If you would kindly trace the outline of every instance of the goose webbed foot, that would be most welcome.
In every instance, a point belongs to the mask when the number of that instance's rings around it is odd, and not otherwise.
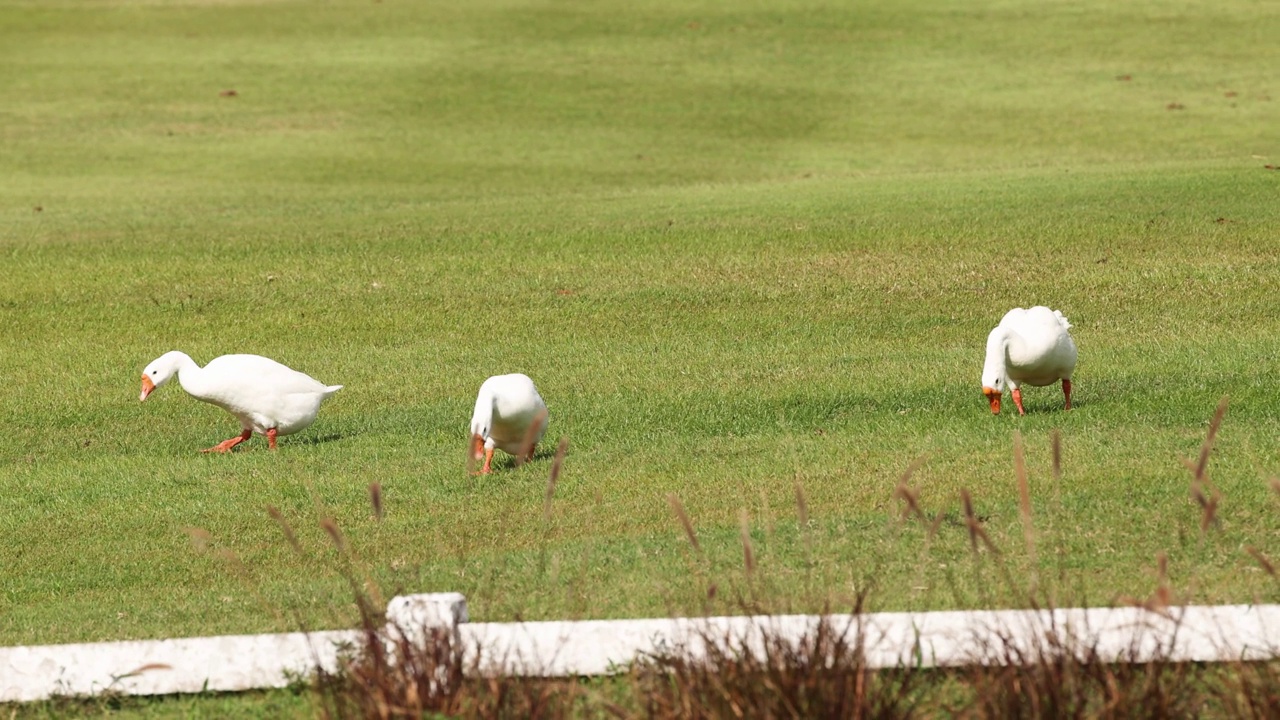
[[[228,439],[214,446],[201,451],[204,453],[225,453],[229,452],[237,445],[249,439],[252,435],[252,431],[246,428],[239,436]]]

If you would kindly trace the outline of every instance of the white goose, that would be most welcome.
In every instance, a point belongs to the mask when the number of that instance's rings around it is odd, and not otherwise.
[[[982,386],[993,413],[999,413],[1002,393],[1008,387],[1020,415],[1025,415],[1020,389],[1020,385],[1045,386],[1061,380],[1067,411],[1071,408],[1072,375],[1077,361],[1077,349],[1068,331],[1071,325],[1061,313],[1043,306],[1037,306],[1029,309],[1017,308],[1009,311],[989,334],[986,345],[986,355],[982,376]]]
[[[484,459],[481,475],[491,473],[491,462],[495,446],[526,461],[532,459],[535,447],[546,431],[549,416],[546,405],[529,377],[523,374],[517,373],[490,377],[480,387],[471,422],[472,452],[474,460]]]
[[[322,400],[342,389],[341,385],[327,386],[304,374],[263,356],[240,354],[219,356],[201,368],[187,354],[172,350],[155,360],[143,371],[140,401],[145,401],[152,392],[176,375],[184,391],[198,399],[218,406],[237,417],[244,432],[202,452],[227,452],[256,433],[267,437],[270,449],[276,449],[276,436],[292,434],[306,428],[315,420]]]

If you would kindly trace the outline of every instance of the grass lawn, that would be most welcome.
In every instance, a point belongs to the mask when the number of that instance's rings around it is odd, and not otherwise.
[[[1251,0],[770,2],[541,2],[0,0],[0,576],[0,645],[340,627],[355,619],[344,568],[390,592],[463,591],[474,619],[642,616],[703,610],[736,611],[738,596],[765,597],[772,607],[814,611],[870,588],[875,610],[1020,605],[1033,575],[1055,602],[1104,604],[1152,592],[1161,551],[1180,599],[1201,602],[1276,601],[1278,588],[1244,549],[1280,558],[1280,508],[1267,480],[1280,471],[1276,370],[1280,346],[1280,171],[1280,6]],[[204,362],[226,352],[262,353],[345,389],[326,403],[316,424],[269,453],[260,437],[227,457],[196,452],[238,432],[233,418],[169,385],[138,404],[140,369],[171,348]],[[1008,308],[1048,303],[1070,317],[1080,352],[1074,410],[1065,414],[1057,388],[1027,390],[1028,416],[990,415],[978,384],[985,336]],[[534,377],[551,409],[549,440],[534,463],[476,479],[465,474],[466,430],[476,390],[488,375],[519,371]],[[1202,535],[1181,457],[1194,457],[1222,396],[1231,402],[1208,472],[1222,496],[1219,526]],[[898,524],[897,478],[918,457],[913,480],[927,511],[947,513],[933,541],[917,523]],[[1026,447],[1038,547],[1034,560],[1024,547],[1011,450],[1018,431]],[[1001,555],[973,560],[958,496],[966,488]],[[556,437],[571,443],[549,516],[543,502]],[[693,553],[668,502],[674,493],[689,510],[704,554]],[[335,517],[355,555],[339,556],[318,523]],[[266,510],[279,507],[303,543],[295,554]],[[1063,479],[1050,475],[1050,434],[1063,437]],[[373,517],[367,487],[382,484],[387,515]],[[808,525],[797,522],[796,483],[807,497]],[[744,516],[756,567],[743,567]]]
[[[186,720],[235,720],[257,718],[288,720],[317,717],[320,706],[311,693],[304,690],[275,690],[273,691],[156,697],[100,696],[92,698],[58,698],[50,701],[0,707],[13,713],[6,717],[33,720],[45,718],[53,720],[69,717],[109,717],[118,720],[143,720],[180,717]]]

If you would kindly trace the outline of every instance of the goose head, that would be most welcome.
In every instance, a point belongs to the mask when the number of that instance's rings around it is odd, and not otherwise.
[[[471,438],[470,443],[470,451],[474,460],[482,460],[486,449],[486,438],[490,435],[492,418],[491,413],[492,400],[488,399],[483,402],[478,402],[476,411],[473,415],[470,425]],[[484,396],[482,391],[481,400]]]
[[[983,394],[988,400],[992,413],[997,415],[1000,411],[1002,394],[1008,384],[1005,362],[1005,344],[1006,334],[996,327],[989,335],[981,381]]]
[[[178,351],[171,351],[151,362],[143,372],[141,378],[141,386],[140,401],[145,401],[154,390],[169,381],[178,371],[183,359],[188,357]]]
[[[992,414],[999,414],[1001,407],[1001,400],[1002,394],[1000,390],[995,387],[984,382],[982,390],[989,403]],[[998,380],[994,383],[997,385],[1000,384]]]

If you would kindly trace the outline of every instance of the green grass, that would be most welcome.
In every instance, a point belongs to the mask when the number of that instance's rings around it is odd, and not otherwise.
[[[0,706],[11,714],[6,717],[24,719],[79,717],[107,717],[119,720],[145,720],[151,718],[172,718],[224,720],[256,718],[300,719],[317,717],[319,706],[312,694],[300,688],[297,692],[289,690],[255,691],[240,693],[208,693],[154,697],[135,697],[116,695],[102,695],[91,698],[61,698],[19,705]]]
[[[1025,439],[1039,536],[1039,577],[1059,603],[1106,603],[1152,591],[1156,553],[1168,552],[1171,578],[1187,601],[1275,600],[1276,587],[1241,547],[1280,556],[1280,525],[1267,479],[1280,470],[1275,373],[1280,337],[1276,146],[1280,10],[1261,1],[886,3],[467,2],[10,2],[0,2],[0,272],[0,644],[47,643],[338,626],[354,621],[350,589],[317,519],[332,514],[384,590],[465,592],[474,619],[646,616],[701,610],[710,581],[723,599],[757,592],[777,606],[813,610],[873,585],[876,610],[1021,603],[990,563],[970,560],[957,491],[969,489],[1015,580],[1029,578],[1010,455],[1015,429]],[[236,433],[233,419],[169,386],[137,403],[141,367],[170,348],[204,361],[229,352],[263,353],[345,389],[326,404],[316,425],[269,454],[260,438],[229,457],[196,452]],[[984,336],[1010,306],[1048,303],[1070,317],[1080,352],[1075,410],[1063,414],[1057,389],[1028,390],[1028,417],[991,416],[978,388]],[[551,405],[551,444],[532,465],[473,479],[464,472],[465,431],[476,388],[489,374],[528,372]],[[1232,401],[1209,472],[1224,496],[1220,527],[1202,538],[1180,456],[1194,456],[1221,396]],[[928,548],[921,528],[895,525],[897,477],[923,455],[914,479],[927,510],[950,513]],[[551,446],[562,435],[571,443],[549,523],[542,513]],[[689,509],[707,557],[693,557],[666,498],[675,493]],[[738,524],[747,510],[760,570],[745,576]],[[298,531],[305,553],[293,554],[265,509],[277,505]],[[1064,479],[1050,479],[1049,433],[1064,437]],[[383,485],[388,515],[378,523],[366,496],[370,482]],[[795,482],[807,494],[812,526],[796,527]],[[211,533],[209,549],[191,542],[192,527]]]

